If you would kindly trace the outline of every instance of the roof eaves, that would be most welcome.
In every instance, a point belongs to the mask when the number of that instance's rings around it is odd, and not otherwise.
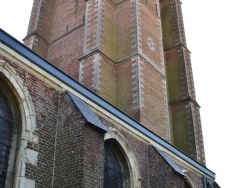
[[[162,151],[159,149],[153,146],[153,147],[161,156],[175,171],[176,172],[183,176],[184,176],[184,173],[182,169],[171,159]]]
[[[90,108],[87,104],[84,104],[86,103],[71,93],[69,92],[67,92],[70,97],[75,105],[79,110],[86,120],[88,122],[105,131],[108,131],[108,129],[101,121],[98,117]]]

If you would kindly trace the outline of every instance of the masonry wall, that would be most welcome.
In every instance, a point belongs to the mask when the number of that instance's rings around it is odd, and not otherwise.
[[[60,106],[60,118],[59,125],[57,128],[56,151],[55,154],[55,170],[54,187],[62,188],[75,187],[102,187],[103,183],[103,166],[104,144],[103,140],[104,132],[98,129],[92,125],[86,122],[86,121],[82,115],[72,102],[67,93],[63,93],[62,96]]]
[[[186,181],[184,180],[183,176],[182,176],[176,172],[174,170],[156,151],[153,147],[150,147],[149,150],[149,178],[150,176],[149,183],[150,187],[155,187],[160,188],[169,187],[188,188],[189,188]]]
[[[76,80],[79,80],[79,63],[78,59],[82,56],[83,46],[82,48],[83,40],[84,27],[85,26],[81,25],[80,26],[73,29],[64,34],[62,38],[59,38],[51,42],[49,48],[48,52],[47,59],[60,69]]]
[[[134,155],[136,159],[141,179],[141,187],[144,188],[155,187],[159,188],[168,187],[189,188],[189,182],[185,180],[183,176],[176,172],[171,165],[169,165],[151,145],[137,138],[132,134],[127,131],[123,128],[117,126],[105,118],[98,116],[101,120],[106,126],[114,128],[121,134],[128,144]],[[202,181],[202,176],[196,173],[190,169],[187,170],[189,174],[193,185],[195,185],[200,188],[204,187]],[[186,168],[180,165],[180,169],[186,169]]]
[[[15,69],[27,88],[29,93],[32,98],[36,115],[36,121],[38,130],[37,132],[38,138],[39,136],[38,144],[28,142],[27,148],[38,152],[38,160],[36,166],[29,163],[26,163],[25,177],[32,180],[36,180],[36,187],[41,188],[45,188],[50,187],[52,183],[53,171],[54,152],[55,140],[54,133],[55,135],[55,129],[57,122],[57,116],[59,97],[59,92],[55,89],[41,80],[39,77],[28,72],[17,64],[15,62],[11,61],[0,55],[0,58],[9,63]]]

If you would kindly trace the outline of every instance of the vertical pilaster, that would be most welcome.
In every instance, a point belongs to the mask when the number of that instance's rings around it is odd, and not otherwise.
[[[190,56],[190,52],[187,48],[184,27],[180,0],[163,0],[161,3],[161,12],[163,28],[163,42],[166,64],[167,82],[169,103],[171,114],[173,144],[185,153],[202,164],[205,164],[205,158],[202,134],[199,110],[200,107],[196,101]]]
[[[49,44],[50,33],[51,31],[53,14],[55,3],[55,1],[35,0],[34,0],[30,19],[27,35],[24,40],[25,45],[26,45],[40,55],[46,58]]]

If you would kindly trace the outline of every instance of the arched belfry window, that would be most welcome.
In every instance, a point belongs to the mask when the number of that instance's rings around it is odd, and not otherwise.
[[[109,128],[109,131],[105,133],[104,141],[105,139],[104,148],[105,152],[104,159],[104,188],[141,188],[141,180],[139,171],[136,159],[128,143],[124,138],[120,132],[114,128]]]
[[[120,147],[117,142],[113,139],[110,139],[105,142],[105,152],[104,171],[104,188],[126,188],[130,187],[129,168],[124,155]]]
[[[18,103],[14,95],[9,88],[8,82],[4,77],[0,75],[0,187],[11,187],[14,180],[15,161],[16,157],[18,144],[19,140],[21,125],[20,115],[19,112]]]

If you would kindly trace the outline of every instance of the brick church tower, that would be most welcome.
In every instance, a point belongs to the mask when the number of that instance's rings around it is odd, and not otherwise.
[[[205,159],[198,103],[196,102],[190,57],[190,52],[187,48],[181,9],[181,2],[177,0],[92,0],[85,1],[79,0],[56,0],[52,1],[34,0],[27,36],[23,39],[26,45],[72,77],[136,120],[162,138],[166,140],[200,163],[205,165]]]

